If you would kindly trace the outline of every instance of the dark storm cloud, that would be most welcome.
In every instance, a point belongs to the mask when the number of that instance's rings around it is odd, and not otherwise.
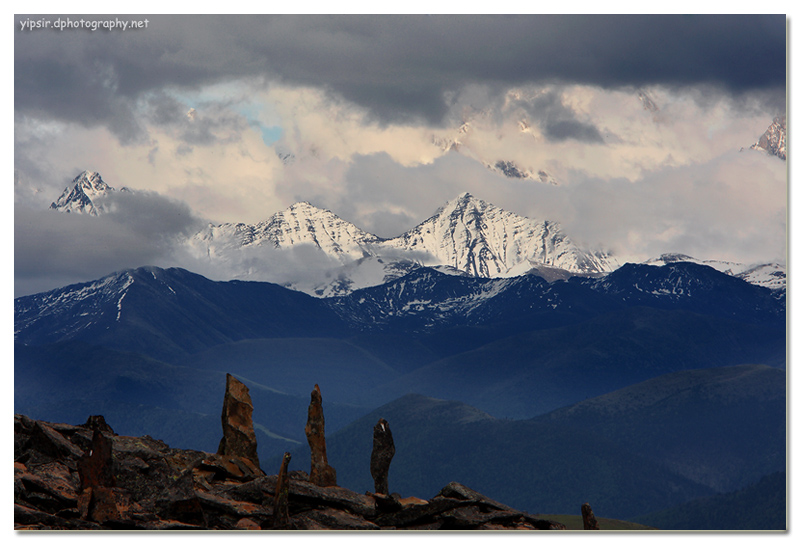
[[[603,139],[598,129],[592,124],[579,120],[576,116],[574,111],[563,104],[560,94],[555,92],[549,92],[535,98],[532,102],[531,107],[527,108],[531,117],[538,120],[545,136],[554,141],[560,141],[571,139],[591,143],[602,143]]]
[[[15,99],[18,110],[43,113],[88,125],[107,124],[123,141],[140,138],[142,129],[133,112],[137,100],[147,92],[169,87],[194,87],[231,78],[264,77],[289,83],[323,87],[367,108],[381,121],[424,119],[438,123],[447,110],[446,93],[457,93],[469,84],[520,85],[528,83],[582,83],[610,88],[661,84],[675,86],[707,84],[734,93],[785,89],[786,16],[713,15],[581,16],[576,15],[482,16],[309,16],[172,16],[150,15],[148,28],[134,31],[21,31],[17,15],[15,42]],[[573,133],[580,127],[562,120],[553,127],[554,134]]]
[[[118,270],[150,264],[159,265],[170,263],[176,251],[175,240],[199,230],[205,224],[195,217],[186,205],[149,191],[138,191],[134,193],[113,193],[106,198],[114,211],[98,217],[61,213],[51,210],[16,207],[14,215],[14,253],[15,297],[74,283],[93,280]]]

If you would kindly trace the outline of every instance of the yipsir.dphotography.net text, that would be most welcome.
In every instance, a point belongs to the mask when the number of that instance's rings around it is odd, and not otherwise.
[[[67,17],[59,17],[55,19],[44,17],[37,19],[28,18],[18,21],[21,31],[52,30],[60,31],[69,30],[89,30],[93,32],[102,29],[109,31],[119,30],[124,31],[138,29],[146,29],[150,22],[148,19],[121,19],[117,17],[113,19],[97,19],[93,20],[84,18],[75,19]]]

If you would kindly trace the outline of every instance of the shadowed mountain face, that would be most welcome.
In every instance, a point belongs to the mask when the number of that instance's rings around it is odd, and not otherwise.
[[[77,340],[169,359],[176,356],[247,338],[278,337],[342,336],[348,328],[321,300],[268,283],[252,282],[214,282],[185,270],[145,267],[113,274],[95,282],[75,285],[44,293],[15,299],[15,329],[18,340],[28,344],[40,344],[68,340]]]
[[[29,345],[68,340],[80,340],[101,345],[128,348],[159,356],[196,352],[223,343],[254,338],[299,337],[345,337],[357,331],[406,332],[425,335],[459,327],[479,327],[494,332],[495,337],[526,330],[538,330],[581,321],[616,310],[640,306],[669,310],[680,310],[733,321],[770,326],[785,325],[785,302],[770,291],[695,263],[673,263],[665,266],[627,265],[600,279],[578,278],[550,283],[535,275],[505,279],[487,279],[448,275],[428,269],[420,269],[389,283],[331,299],[321,300],[264,282],[215,282],[181,269],[140,268],[116,273],[96,281],[15,299],[15,340]]]
[[[371,430],[380,416],[390,422],[397,448],[388,481],[404,494],[428,496],[453,479],[515,507],[535,512],[569,513],[589,501],[599,517],[630,517],[675,506],[695,498],[739,489],[785,467],[785,297],[698,263],[672,262],[661,266],[627,265],[601,278],[574,277],[549,282],[536,274],[509,278],[478,278],[421,268],[387,283],[327,300],[261,282],[214,282],[185,270],[148,267],[125,271],[95,281],[15,299],[15,410],[36,418],[77,424],[100,412],[116,430],[132,435],[150,434],[178,447],[214,451],[218,443],[218,393],[228,372],[250,387],[260,459],[267,465],[287,450],[301,463],[309,393],[318,383],[323,395],[327,429],[330,434],[329,459],[346,487],[370,489],[369,463]],[[357,418],[382,406],[363,421]]]
[[[390,422],[397,450],[389,475],[389,489],[404,495],[424,496],[442,480],[468,481],[471,487],[510,505],[531,512],[557,511],[567,513],[578,511],[581,503],[588,501],[599,516],[627,518],[723,491],[735,490],[757,481],[763,475],[785,467],[785,372],[765,366],[739,366],[673,373],[526,421],[501,420],[461,403],[408,395],[379,408],[329,437],[328,456],[343,485],[355,489],[370,489],[369,458],[373,426],[380,417]],[[301,470],[310,460],[302,448],[293,453],[293,461]]]
[[[421,269],[396,280],[343,297],[323,300],[263,282],[214,282],[181,269],[139,268],[97,280],[15,300],[15,337],[19,344],[35,346],[66,342],[79,342],[154,358],[163,362],[201,370],[232,372],[282,393],[303,396],[318,382],[332,400],[371,408],[410,392],[465,401],[498,416],[523,419],[673,371],[753,363],[782,367],[785,363],[785,303],[770,291],[694,263],[673,263],[665,266],[627,265],[602,279],[578,278],[550,283],[533,275],[503,279],[474,278]]]
[[[718,367],[756,362],[781,367],[785,360],[785,333],[783,329],[740,323],[684,312],[634,307],[602,315],[576,324],[517,334],[486,343],[476,348],[444,357],[405,374],[378,388],[372,398],[389,398],[411,392],[446,398],[462,399],[497,416],[517,418],[530,417],[674,371]],[[460,333],[466,337],[470,331],[464,330]]]
[[[667,530],[715,530],[784,531],[788,528],[787,517],[787,481],[786,472],[782,471],[765,476],[758,482],[743,489],[723,494],[700,498],[679,506],[639,517],[637,520],[641,523]]]
[[[672,471],[709,486],[718,492],[729,492],[740,488],[742,482],[753,483],[764,474],[785,469],[786,419],[786,375],[782,370],[765,366],[746,365],[686,371],[665,375],[537,417],[536,421],[552,423],[565,428],[586,430],[611,440],[632,451],[656,458]]]

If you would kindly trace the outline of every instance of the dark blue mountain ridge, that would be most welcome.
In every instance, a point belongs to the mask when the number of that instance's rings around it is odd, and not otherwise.
[[[342,337],[363,331],[431,333],[461,327],[482,327],[501,335],[566,325],[624,308],[638,306],[689,311],[743,322],[785,326],[785,300],[774,297],[770,291],[702,265],[683,262],[659,266],[629,264],[599,279],[575,277],[550,283],[535,275],[496,279],[455,276],[424,267],[388,283],[357,291],[343,297],[319,299],[266,282],[234,281],[215,281],[179,268],[143,267],[119,272],[94,281],[15,299],[15,341],[35,345],[72,339],[169,358],[230,342],[253,338]]]
[[[15,338],[17,342],[38,345],[69,340],[74,340],[142,353],[167,359],[225,343],[250,338],[339,336],[348,333],[348,327],[322,300],[266,282],[214,281],[180,268],[163,269],[149,266],[121,271],[92,282],[82,283],[43,293],[15,299]]]
[[[340,484],[351,489],[370,489],[369,461],[373,426],[380,417],[390,422],[397,450],[389,474],[389,489],[403,495],[426,496],[447,481],[458,481],[503,502],[530,512],[575,512],[583,502],[589,502],[597,515],[624,519],[724,490],[738,489],[785,466],[785,372],[758,364],[671,373],[537,418],[525,420],[497,419],[466,404],[410,394],[389,402],[328,437],[328,459],[336,469]],[[311,461],[306,447],[292,452],[292,464],[302,469]],[[278,468],[280,457],[267,462]]]
[[[536,275],[491,279],[471,278],[423,268],[388,283],[325,300],[263,282],[211,280],[183,269],[143,267],[15,300],[15,408],[52,420],[68,411],[74,425],[99,412],[108,416],[111,425],[200,449],[213,448],[217,435],[202,430],[219,416],[211,397],[221,398],[225,372],[237,374],[251,389],[264,459],[302,442],[309,392],[319,381],[332,427],[329,454],[343,481],[369,486],[368,465],[343,460],[355,451],[368,453],[372,415],[362,422],[358,447],[350,438],[334,439],[333,430],[409,391],[475,407],[440,412],[439,401],[419,403],[420,396],[407,397],[390,419],[398,448],[391,479],[408,495],[455,479],[523,509],[567,511],[588,500],[600,515],[619,517],[639,515],[753,481],[761,465],[773,472],[781,466],[780,448],[757,449],[770,440],[747,441],[758,430],[778,437],[785,422],[781,399],[761,388],[781,389],[775,367],[786,367],[786,300],[707,266],[680,262],[661,266],[627,265],[601,278],[572,277],[549,282]],[[665,447],[659,429],[691,430],[696,444],[717,425],[723,454],[727,436],[737,436],[737,458],[720,457],[714,482],[701,482],[686,464],[678,466],[682,454]],[[518,421],[602,395],[610,395],[624,386],[627,391],[554,418]],[[653,397],[671,383],[676,387],[651,410],[638,410],[632,402]],[[735,379],[720,369],[734,365],[769,365]],[[709,455],[684,455],[688,459],[713,460],[720,450],[709,449]],[[698,369],[714,387],[698,389]],[[598,411],[609,407],[624,411],[618,418]],[[686,371],[681,379],[666,381],[660,377]],[[647,378],[659,381],[634,387]]]
[[[738,321],[680,310],[635,306],[607,313],[564,326],[530,330],[488,341],[484,334],[479,345],[458,351],[453,349],[436,360],[412,370],[370,392],[374,401],[413,392],[433,397],[460,400],[498,417],[524,418],[530,417],[671,372],[756,363],[784,369],[786,360],[785,328]],[[473,341],[476,329],[448,331],[449,336],[461,335],[463,345]],[[442,344],[445,333],[430,335],[429,343],[435,340]]]
[[[704,265],[687,262],[676,262],[662,266],[627,264],[600,279],[578,276],[551,282],[532,274],[508,278],[488,279],[446,274],[429,268],[421,268],[388,283],[359,290],[347,296],[329,299],[331,306],[345,319],[363,329],[383,329],[389,326],[408,331],[430,330],[447,326],[480,325],[526,329],[559,326],[626,307],[645,306],[663,309],[679,309],[747,322],[780,324],[785,318],[785,301],[766,288],[753,285]]]
[[[744,321],[785,322],[785,298],[781,292],[750,284],[742,279],[718,271],[712,267],[691,262],[673,262],[662,266],[628,263],[602,278],[590,280],[574,277],[571,281],[585,283],[594,289],[620,298],[628,305],[639,304],[667,309],[679,307],[683,309],[711,315],[724,316]]]

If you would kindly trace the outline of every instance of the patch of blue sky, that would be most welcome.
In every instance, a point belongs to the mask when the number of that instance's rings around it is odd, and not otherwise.
[[[261,120],[264,115],[264,104],[255,102],[241,102],[234,105],[232,109],[246,118],[251,127],[261,132],[262,139],[266,145],[270,146],[280,139],[283,133],[282,127],[278,125],[265,124]]]
[[[265,126],[261,125],[260,128],[263,140],[266,145],[271,146],[282,137],[283,131],[282,127],[278,126]]]
[[[192,92],[185,93],[178,91],[171,92],[175,98],[196,109],[200,112],[203,108],[203,103],[226,103],[229,108],[244,117],[252,128],[260,132],[265,145],[271,146],[281,138],[283,134],[282,126],[275,124],[276,114],[262,102],[243,99],[243,91],[239,85],[229,83],[216,85]]]

